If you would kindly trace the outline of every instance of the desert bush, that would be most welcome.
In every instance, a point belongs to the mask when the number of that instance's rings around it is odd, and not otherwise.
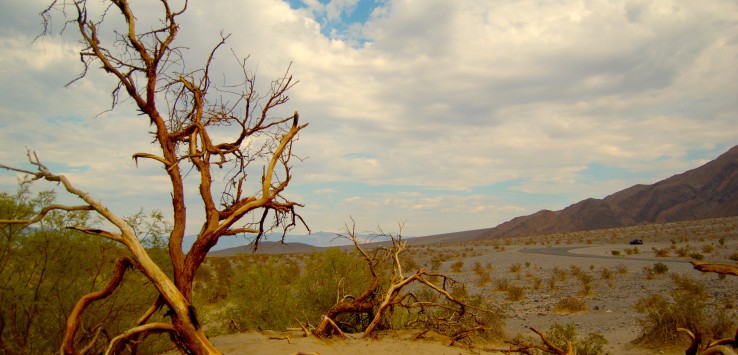
[[[477,273],[478,279],[477,277],[476,285],[479,287],[483,287],[490,283],[492,279],[489,273],[485,272],[480,272],[482,273]]]
[[[584,296],[588,296],[591,295],[592,291],[592,287],[593,277],[589,274],[585,273],[581,273],[577,275],[577,279],[579,280],[581,284],[580,295]]]
[[[538,277],[533,277],[532,280],[533,285],[533,289],[538,290],[541,288],[542,283],[542,279]]]
[[[622,253],[618,250],[612,250],[611,253],[613,256],[620,256],[621,254]]]
[[[482,262],[476,261],[474,264],[472,269],[475,274],[479,275],[483,274],[487,274],[486,270],[484,268],[481,263]]]
[[[508,295],[507,299],[510,301],[519,301],[523,299],[525,295],[525,288],[520,286],[512,285],[507,288]]]
[[[419,270],[417,269],[421,269],[415,260],[411,255],[405,255],[401,260],[401,265],[403,269],[409,272],[413,272]]]
[[[567,280],[568,274],[565,270],[561,269],[557,266],[552,270],[554,276],[556,276],[560,281],[564,282]]]
[[[689,256],[691,259],[698,260],[702,260],[704,259],[704,255],[700,253],[696,252],[692,252],[694,253],[690,253]]]
[[[697,280],[692,278],[686,274],[675,273],[671,275],[673,283],[675,286],[675,292],[683,292],[695,298],[700,299],[706,299],[708,296],[705,285],[701,282]]]
[[[521,264],[519,263],[513,263],[510,267],[510,272],[515,273],[520,272],[521,268]]]
[[[654,345],[671,345],[679,343],[686,344],[686,339],[674,330],[678,328],[685,328],[690,330],[694,333],[700,332],[705,338],[721,338],[730,336],[734,332],[736,319],[723,310],[708,303],[702,299],[696,298],[685,292],[672,292],[672,301],[660,294],[652,294],[639,300],[635,306],[636,311],[644,315],[638,320],[641,327],[641,332],[635,343]]]
[[[455,272],[458,273],[462,271],[463,271],[464,263],[463,261],[458,261],[451,264],[450,268],[451,272]]]
[[[669,269],[667,265],[661,262],[658,262],[653,265],[653,271],[657,274],[663,274],[669,271]]]
[[[706,254],[712,253],[714,251],[714,247],[713,246],[708,244],[709,245],[704,245],[702,248],[702,252]]]
[[[554,312],[565,313],[574,313],[583,312],[587,310],[587,306],[585,301],[579,298],[571,296],[569,296],[560,300],[554,307]]]
[[[655,247],[651,248],[654,252],[655,256],[660,257],[668,257],[670,253],[670,250],[666,248],[659,249]]]
[[[495,285],[495,290],[500,291],[508,291],[509,289],[512,285],[510,280],[506,278],[498,278],[500,279],[495,279],[494,283]]]
[[[571,323],[563,325],[555,323],[545,333],[546,338],[553,344],[562,349],[566,349],[566,343],[567,341],[571,342],[576,354],[581,355],[600,355],[604,354],[604,347],[607,343],[607,341],[603,335],[599,333],[589,333],[585,338],[578,338],[576,332],[576,327]]]
[[[557,279],[558,278],[554,275],[552,275],[548,278],[547,282],[549,289],[550,290],[552,291],[556,289]]]
[[[300,268],[296,261],[282,257],[269,258],[260,263],[251,263],[237,270],[231,286],[231,298],[225,315],[230,323],[228,331],[236,331],[260,327],[268,329],[283,329],[294,324],[294,317],[298,315],[310,321],[318,320],[337,300],[358,295],[372,282],[365,261],[353,253],[346,253],[336,248],[331,248],[323,252],[311,254],[304,262],[304,266]],[[361,319],[347,319],[340,320],[349,326],[355,326]]]
[[[730,260],[734,261],[738,261],[738,251],[735,252],[728,257]]]
[[[601,268],[600,273],[601,278],[605,280],[610,280],[613,278],[613,274],[612,270],[606,267],[602,267],[604,268]]]
[[[106,239],[91,237],[66,226],[94,226],[94,221],[87,212],[60,213],[52,211],[35,228],[25,228],[19,225],[3,225],[0,229],[0,321],[0,354],[46,354],[58,352],[65,330],[67,317],[79,299],[90,292],[102,289],[112,277],[115,261],[128,253],[116,243]],[[125,275],[126,280],[107,298],[91,304],[82,317],[85,331],[98,328],[112,336],[120,334],[138,319],[157,297],[154,287],[138,272],[130,269]],[[0,192],[0,220],[31,218],[44,206],[54,203],[55,195],[52,191],[40,192],[34,196],[25,184],[16,194]],[[134,229],[145,228],[151,232],[151,237],[142,242],[152,258],[161,265],[167,265],[162,258],[167,253],[160,242],[167,228],[152,212],[151,217],[141,212],[126,219]],[[166,345],[158,336],[146,341],[145,346],[153,352],[162,351]],[[91,344],[90,352],[103,353],[106,344],[101,340]]]

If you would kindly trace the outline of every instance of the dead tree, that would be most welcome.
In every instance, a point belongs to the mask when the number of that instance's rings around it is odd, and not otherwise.
[[[315,331],[316,336],[328,336],[334,331],[336,316],[347,313],[365,313],[370,315],[370,322],[363,332],[363,338],[372,337],[373,333],[395,306],[409,309],[416,308],[429,308],[438,307],[450,309],[455,319],[435,320],[454,324],[458,326],[452,337],[452,343],[475,332],[484,332],[487,328],[479,324],[467,328],[457,320],[466,315],[472,318],[476,318],[475,312],[487,312],[487,310],[470,306],[462,300],[457,298],[449,292],[448,285],[456,282],[445,275],[429,273],[421,268],[408,276],[403,272],[401,262],[401,255],[406,249],[406,241],[402,239],[401,235],[387,234],[380,231],[379,236],[389,238],[388,246],[375,249],[375,253],[371,255],[364,250],[358,241],[354,223],[351,227],[347,227],[347,238],[351,240],[355,248],[367,263],[372,277],[372,282],[366,290],[358,297],[350,301],[340,301],[335,304],[322,319]],[[410,284],[418,284],[434,291],[445,298],[451,306],[418,299],[413,292],[403,292]],[[387,284],[381,287],[379,273],[376,269],[383,259],[390,259],[391,269]],[[429,276],[442,278],[443,283],[439,285],[429,280]],[[386,286],[384,292],[379,290]]]
[[[704,341],[702,334],[698,332],[695,334],[689,330],[684,328],[678,328],[677,331],[685,333],[690,337],[691,343],[689,347],[686,351],[686,355],[707,355],[716,354],[735,355],[738,348],[738,327],[734,337],[711,341]],[[691,263],[696,270],[703,272],[708,272],[717,273],[723,275],[731,275],[738,276],[738,266],[729,264],[711,263],[706,262],[692,261]]]
[[[192,301],[193,278],[209,250],[224,236],[252,234],[256,245],[266,232],[278,228],[284,233],[302,219],[295,209],[303,206],[282,196],[292,178],[293,144],[306,124],[300,124],[297,113],[279,116],[273,110],[289,100],[287,92],[295,83],[288,71],[273,82],[268,92],[257,92],[255,76],[247,70],[245,61],[237,61],[242,71],[237,82],[215,84],[212,80],[210,70],[219,48],[225,44],[228,36],[221,36],[200,69],[192,70],[185,66],[182,48],[175,45],[180,27],[179,20],[189,6],[186,0],[175,10],[167,0],[158,0],[160,18],[143,24],[129,0],[110,0],[101,5],[83,0],[55,0],[42,13],[46,35],[50,30],[49,21],[56,16],[64,17],[66,30],[76,31],[84,48],[80,52],[83,71],[74,81],[83,79],[90,68],[98,66],[118,83],[112,90],[113,109],[118,105],[120,95],[127,96],[151,125],[154,144],[159,148],[159,153],[134,153],[133,160],[148,160],[160,165],[171,185],[171,203],[173,214],[173,227],[169,235],[168,251],[173,269],[172,280],[152,260],[142,246],[134,230],[125,220],[63,176],[50,171],[33,151],[27,157],[36,170],[25,170],[0,164],[2,168],[26,174],[32,179],[57,183],[82,202],[77,206],[54,205],[44,208],[34,219],[19,221],[0,221],[0,223],[33,224],[52,210],[91,210],[113,226],[111,230],[92,229],[85,226],[69,226],[84,233],[117,241],[130,251],[130,258],[120,262],[113,280],[102,290],[83,298],[69,317],[61,353],[77,353],[75,338],[81,314],[88,304],[111,293],[122,279],[119,275],[131,266],[146,276],[161,295],[136,326],[112,339],[107,350],[112,353],[145,334],[169,332],[182,351],[200,354],[220,353],[203,334]],[[185,201],[185,175],[189,173],[188,183],[196,184],[202,201],[204,221],[189,252],[185,254],[182,247],[186,224]],[[171,323],[147,322],[160,307],[168,307]],[[213,131],[227,127],[230,137],[218,142]],[[218,180],[226,182],[222,188],[212,182]]]

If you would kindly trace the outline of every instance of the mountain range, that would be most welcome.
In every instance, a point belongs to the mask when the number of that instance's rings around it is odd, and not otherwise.
[[[477,239],[501,237],[524,236],[624,227],[650,223],[663,223],[733,216],[738,215],[738,146],[735,146],[717,158],[699,167],[671,177],[651,185],[635,185],[600,199],[589,198],[557,211],[543,210],[531,215],[514,218],[482,233]]]
[[[408,239],[408,243],[413,245],[461,242],[492,238],[539,235],[634,226],[642,224],[677,222],[682,221],[734,216],[738,216],[738,146],[735,146],[717,158],[701,166],[650,185],[639,184],[612,194],[602,199],[589,198],[571,205],[559,211],[542,210],[530,215],[518,217],[492,228],[458,232]],[[258,253],[288,253],[320,250],[327,245],[317,246],[293,242],[286,245],[268,241],[260,244]],[[224,256],[251,252],[251,245],[242,245],[237,247],[211,252],[212,256]],[[295,236],[291,241],[309,241]],[[324,233],[332,236],[336,234]]]

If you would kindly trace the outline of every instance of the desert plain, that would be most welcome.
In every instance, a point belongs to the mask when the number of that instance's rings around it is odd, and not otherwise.
[[[686,335],[678,343],[657,345],[636,342],[643,330],[639,320],[643,317],[634,307],[638,300],[657,293],[668,298],[680,277],[694,281],[703,288],[709,303],[735,325],[738,321],[738,277],[698,272],[689,262],[695,260],[735,264],[738,254],[738,217],[726,218],[539,236],[425,244],[414,241],[403,255],[420,268],[435,269],[464,283],[468,294],[481,293],[504,312],[504,332],[507,339],[517,336],[535,337],[528,327],[546,331],[553,323],[574,325],[579,336],[597,332],[606,339],[605,353],[642,355],[649,354],[683,354],[688,342]],[[422,329],[379,331],[374,339],[361,339],[361,334],[349,334],[347,339],[319,339],[295,329],[251,330],[213,338],[213,343],[226,354],[244,353],[283,354],[494,354],[511,347],[501,339],[492,340],[471,338],[453,345],[448,337],[430,332],[418,337]],[[579,309],[562,306],[567,299],[574,302]],[[634,239],[642,240],[643,244],[629,244]]]

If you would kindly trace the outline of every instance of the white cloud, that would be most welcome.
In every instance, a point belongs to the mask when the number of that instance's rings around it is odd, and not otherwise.
[[[534,212],[542,204],[513,200],[522,191],[571,199],[606,195],[635,182],[650,183],[694,167],[734,144],[738,135],[738,68],[738,5],[731,1],[692,2],[682,1],[521,1],[514,2],[382,1],[365,24],[353,24],[351,36],[323,36],[323,17],[333,20],[356,9],[356,1],[303,1],[307,8],[293,11],[286,2],[268,0],[216,0],[205,5],[191,3],[180,29],[190,69],[203,62],[221,30],[232,34],[215,67],[237,81],[230,49],[239,55],[252,55],[248,63],[258,76],[262,87],[292,64],[292,72],[298,81],[287,111],[297,109],[308,126],[295,148],[306,159],[295,171],[294,186],[305,199],[310,224],[330,231],[341,227],[350,214],[365,224],[408,221],[408,234],[439,233],[494,225],[519,214]],[[22,164],[27,145],[54,162],[90,168],[73,174],[79,184],[112,198],[121,198],[136,211],[143,202],[166,209],[167,185],[156,175],[158,167],[150,161],[136,169],[130,157],[135,151],[150,150],[147,122],[128,107],[95,117],[110,106],[111,82],[98,72],[66,89],[60,88],[80,70],[75,43],[54,36],[33,44],[34,28],[20,19],[8,19],[0,29],[0,73],[6,82],[18,83],[0,89],[0,141],[9,142],[0,154],[0,162]],[[634,174],[629,177],[594,178],[582,175],[593,162]],[[487,195],[471,191],[510,180],[509,196],[496,190]],[[12,4],[24,16],[35,16],[34,4]],[[123,194],[119,181],[136,186]],[[312,193],[304,187],[327,182]],[[373,188],[354,192],[354,184]],[[340,40],[360,36],[365,42]]]

